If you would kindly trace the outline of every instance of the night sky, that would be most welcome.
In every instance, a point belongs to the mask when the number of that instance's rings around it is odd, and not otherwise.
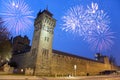
[[[54,31],[53,48],[53,49],[61,51],[66,52],[77,55],[85,57],[94,59],[96,51],[90,49],[90,46],[82,39],[83,38],[77,35],[79,34],[72,34],[64,31],[63,32],[61,28],[62,22],[62,16],[64,16],[66,12],[69,8],[74,6],[77,5],[81,5],[86,6],[91,4],[92,2],[97,3],[98,3],[100,9],[104,10],[109,15],[110,21],[111,22],[110,25],[111,29],[114,33],[115,38],[114,40],[114,44],[111,49],[112,50],[108,50],[101,53],[104,55],[112,55],[116,58],[117,64],[119,64],[120,65],[120,33],[120,0],[25,0],[25,1],[34,12],[33,11],[33,16],[36,17],[38,12],[47,8],[48,6],[48,10],[54,15],[53,17],[57,20],[56,25]],[[34,27],[33,25],[31,26],[29,26],[33,29],[29,32],[31,33],[25,33],[21,36],[26,35],[28,36],[30,40],[32,40]],[[33,23],[34,25],[34,21],[33,19]],[[0,5],[2,5],[1,3]]]

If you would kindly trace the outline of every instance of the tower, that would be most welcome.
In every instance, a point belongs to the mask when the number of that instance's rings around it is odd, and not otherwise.
[[[51,72],[51,63],[52,51],[52,47],[53,33],[56,22],[56,21],[52,16],[54,15],[52,14],[47,10],[43,10],[42,12],[39,12],[35,20],[34,25],[35,26],[33,39],[32,46],[31,51],[32,49],[32,54],[36,55],[35,62],[35,66],[34,75],[49,75]]]

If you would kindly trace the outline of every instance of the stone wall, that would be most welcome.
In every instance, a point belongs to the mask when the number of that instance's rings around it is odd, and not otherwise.
[[[109,62],[108,64],[104,62],[100,62],[90,59],[80,57],[82,58],[80,58],[72,55],[68,55],[59,53],[55,54],[57,53],[53,53],[52,59],[52,63],[51,68],[52,75],[59,76],[73,75],[73,76],[77,75],[75,76],[84,75],[89,75],[87,74],[92,75],[100,74],[98,73],[104,70],[109,70],[111,69],[110,66]],[[74,67],[76,64],[76,70]]]
[[[7,74],[12,74],[14,69],[13,67],[10,67],[10,64],[9,66],[7,62],[3,67],[3,71]]]
[[[14,54],[11,61],[17,63],[17,68],[20,69],[30,68],[34,68],[35,66],[35,57],[36,55],[35,54],[28,52],[30,53],[26,53],[15,55]]]
[[[104,62],[101,62],[94,60],[82,57],[69,54],[68,54],[61,52],[57,51],[53,51],[51,63],[51,75],[54,76],[66,76],[70,75],[73,76],[77,75],[75,76],[86,75],[94,75],[99,74],[99,72],[106,70],[116,69],[113,65],[111,66],[108,61],[108,59],[109,58],[105,57]],[[36,58],[34,53],[29,53],[31,52],[23,54],[15,55],[14,56],[14,62],[15,60],[18,65],[18,68],[21,69],[23,69],[26,71],[28,71],[28,72],[26,72],[24,73],[27,75],[29,75],[29,73],[27,73],[30,71],[28,70],[26,70],[28,68],[32,69],[33,71],[32,73],[34,73],[35,66],[35,62]],[[76,70],[74,67],[76,64]],[[31,75],[31,72],[30,74]]]

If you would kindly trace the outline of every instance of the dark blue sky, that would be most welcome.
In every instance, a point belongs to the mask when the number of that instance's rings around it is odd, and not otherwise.
[[[39,11],[40,10],[44,10],[48,5],[48,10],[55,16],[53,16],[57,21],[56,26],[54,31],[53,48],[53,49],[61,51],[66,52],[77,55],[93,59],[96,52],[90,49],[89,45],[80,37],[76,34],[72,34],[62,31],[60,27],[61,27],[62,21],[62,16],[64,16],[66,12],[69,8],[74,6],[77,5],[81,5],[85,6],[89,5],[93,2],[98,3],[100,9],[104,10],[109,15],[110,21],[111,22],[110,25],[112,31],[116,33],[113,35],[117,38],[114,39],[114,44],[111,50],[106,51],[101,54],[106,55],[113,55],[116,59],[118,64],[120,65],[120,0],[26,0],[26,2],[31,8],[34,11],[33,16],[37,17],[36,16]],[[33,27],[32,25],[32,29],[31,33],[27,34],[27,32],[25,35],[29,36],[30,40],[32,40],[33,34]],[[34,21],[33,22],[34,24]]]

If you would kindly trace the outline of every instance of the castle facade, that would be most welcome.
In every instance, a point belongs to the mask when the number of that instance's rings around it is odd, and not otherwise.
[[[102,71],[107,70],[115,70],[116,68],[112,65],[109,62],[109,61],[108,57],[104,56],[103,59],[103,61],[99,61],[86,58],[78,56],[63,52],[55,50],[52,49],[52,45],[55,23],[56,25],[56,21],[53,17],[53,14],[51,13],[47,10],[43,10],[42,12],[39,12],[35,20],[34,25],[34,34],[31,48],[30,52],[22,54],[14,55],[13,56],[13,61],[14,61],[19,65],[18,68],[20,69],[24,69],[29,68],[33,69],[33,75],[37,75],[48,76],[52,75],[55,76],[62,76],[71,75],[75,76],[86,75],[94,75],[98,74]]]

